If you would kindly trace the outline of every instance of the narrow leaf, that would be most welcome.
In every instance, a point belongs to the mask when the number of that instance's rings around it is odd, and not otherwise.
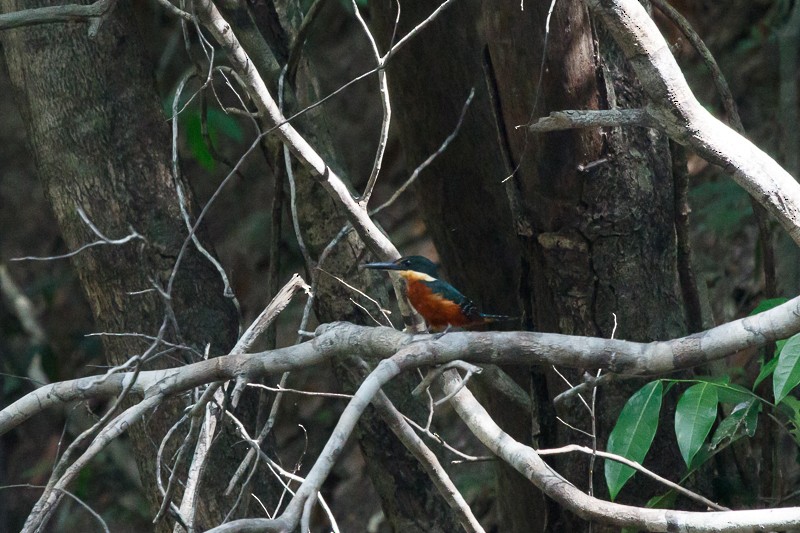
[[[755,403],[748,408],[745,417],[745,428],[746,434],[750,437],[754,436],[757,428],[758,420],[758,416],[762,409],[762,404],[760,401],[756,401]]]
[[[761,369],[753,384],[753,390],[755,390],[762,381],[771,375],[772,375],[777,365],[779,358],[777,355],[770,360],[763,364],[762,363]]]
[[[186,125],[185,128],[186,141],[189,148],[196,161],[207,170],[214,170],[216,163],[206,144],[202,134],[202,128],[201,119],[199,113],[192,113],[187,116],[185,120]]]
[[[780,403],[789,393],[792,389],[800,383],[800,335],[795,335],[788,340],[781,351],[773,375],[773,392],[775,399],[775,403]]]
[[[674,508],[677,497],[677,492],[673,490],[666,491],[666,493],[652,497],[645,505],[647,508],[668,509]]]
[[[687,467],[692,467],[692,460],[702,446],[711,429],[716,417],[718,400],[717,387],[711,383],[699,383],[686,390],[678,402],[675,417],[675,431],[680,451]]]
[[[752,389],[755,390],[762,381],[771,375],[772,375],[778,362],[780,353],[781,353],[788,340],[789,339],[776,340],[774,356],[770,360],[765,363],[763,362],[763,358],[760,358],[759,363],[761,365],[761,369],[753,384]]]
[[[645,385],[631,397],[623,408],[609,437],[607,447],[608,451],[638,462],[642,463],[653,441],[656,432],[662,399],[663,386],[661,381],[655,381]],[[605,464],[605,475],[611,499],[613,500],[628,480],[632,477],[635,472],[632,468],[613,461],[607,460]]]

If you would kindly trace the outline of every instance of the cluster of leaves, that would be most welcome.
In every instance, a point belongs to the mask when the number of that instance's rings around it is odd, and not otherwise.
[[[788,431],[800,448],[800,400],[789,395],[800,383],[800,334],[777,342],[774,355],[770,360],[760,360],[760,372],[749,388],[732,382],[730,376],[694,378],[690,380],[660,379],[646,384],[630,398],[622,410],[608,440],[607,450],[641,464],[649,451],[657,431],[663,396],[675,385],[692,384],[682,392],[676,407],[674,429],[679,449],[687,468],[687,476],[718,452],[744,436],[754,437],[760,413],[767,408],[776,420],[783,420]],[[636,471],[632,467],[613,461],[605,461],[605,476],[610,495],[613,500]],[[755,392],[759,385],[771,375],[773,402]],[[784,297],[763,301],[751,314],[759,313],[785,302]],[[650,506],[663,505],[662,496],[650,501]],[[711,435],[721,408],[724,415]]]

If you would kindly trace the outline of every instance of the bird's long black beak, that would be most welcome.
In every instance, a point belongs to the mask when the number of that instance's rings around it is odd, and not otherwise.
[[[375,263],[361,264],[362,268],[382,270],[402,270],[403,268],[399,265],[398,265],[393,262],[373,262]]]

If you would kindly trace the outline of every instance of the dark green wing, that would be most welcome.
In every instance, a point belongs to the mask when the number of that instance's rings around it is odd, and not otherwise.
[[[448,283],[438,279],[433,281],[423,281],[424,284],[431,289],[433,293],[438,295],[447,300],[455,303],[461,307],[463,314],[471,320],[480,321],[482,317],[481,314],[475,306],[473,302]]]

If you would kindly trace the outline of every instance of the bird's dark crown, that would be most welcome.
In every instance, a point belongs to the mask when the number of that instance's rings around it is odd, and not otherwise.
[[[434,278],[438,278],[438,269],[437,265],[427,258],[423,256],[414,255],[416,256],[411,256],[403,257],[394,262],[403,270],[409,270],[426,274]]]
[[[438,278],[438,267],[430,260],[422,256],[411,256],[403,257],[393,262],[383,263],[372,263],[363,265],[365,268],[402,271],[407,270],[422,273],[434,278]]]

